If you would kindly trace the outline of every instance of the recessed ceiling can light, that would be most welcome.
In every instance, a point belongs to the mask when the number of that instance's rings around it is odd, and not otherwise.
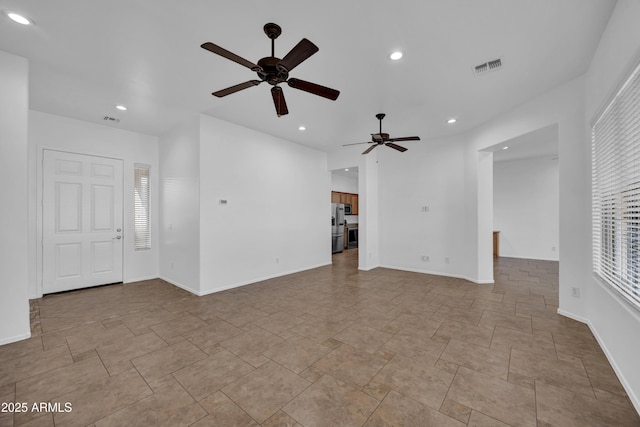
[[[403,56],[403,52],[399,51],[393,51],[389,56],[390,59],[394,61],[396,61],[402,58]]]
[[[303,131],[307,130],[305,129],[307,128],[303,125],[300,125],[298,128],[298,130]]]
[[[453,124],[457,122],[457,119],[453,118],[451,118],[447,120],[448,125],[449,124]]]
[[[123,105],[116,105],[116,107],[115,108],[121,111],[126,111],[127,109],[127,107]]]
[[[28,25],[32,24],[32,21],[24,16],[20,14],[13,12],[8,11],[6,14],[10,19],[17,23],[24,25]]]
[[[501,149],[506,150],[510,147],[506,146]]]
[[[344,171],[349,171],[349,168],[345,168]]]

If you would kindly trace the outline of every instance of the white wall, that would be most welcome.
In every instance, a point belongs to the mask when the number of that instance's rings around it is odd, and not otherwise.
[[[340,174],[332,173],[331,176],[331,191],[342,192],[347,193],[358,194],[358,179],[345,176]]]
[[[0,345],[28,338],[30,334],[28,291],[28,238],[30,234],[28,224],[28,127],[28,63],[26,59],[0,51],[0,180],[3,184],[0,188],[0,222],[3,226],[0,252]]]
[[[122,159],[124,167],[124,252],[123,279],[125,283],[158,277],[159,241],[158,227],[159,209],[158,197],[159,181],[158,142],[156,137],[31,110],[29,116],[30,198],[32,202],[29,215],[30,221],[30,229],[36,230],[35,238],[30,239],[30,298],[42,297],[41,274],[42,257],[41,246],[36,243],[41,240],[42,226],[42,213],[41,204],[36,202],[42,198],[41,162],[43,149],[49,149]],[[152,250],[135,251],[133,238],[126,238],[134,235],[134,199],[133,195],[134,179],[133,169],[135,162],[150,165],[151,192],[150,196],[151,236]]]
[[[640,313],[629,306],[592,276],[590,263],[583,267],[587,273],[586,287],[587,303],[585,316],[622,382],[637,411],[640,411],[640,369],[638,369],[638,354],[640,354],[640,342],[638,338],[640,329]],[[640,57],[640,2],[633,0],[619,0],[586,75],[586,102],[585,121],[589,123],[596,118],[599,110],[606,105],[619,86],[638,63]],[[586,175],[582,191],[587,199],[590,197],[590,177]],[[589,148],[584,146],[585,155],[589,155]]]
[[[494,162],[493,170],[494,210],[493,228],[500,231],[500,256],[509,257],[558,261],[559,213],[559,175],[558,160],[553,160],[549,156],[509,161]]]
[[[450,138],[439,140],[431,140],[411,146],[407,154],[384,148],[379,150],[379,173],[381,233],[381,264],[386,267],[451,276],[466,277],[464,265],[468,262],[465,250],[467,237],[464,232],[464,207],[465,201],[463,164],[464,160],[464,140]]]
[[[200,294],[200,142],[199,119],[196,117],[160,138],[160,204],[161,208],[160,227],[160,277],[195,294]]]
[[[325,153],[235,125],[201,114],[200,124],[200,293],[204,294],[331,263],[330,214],[330,176]],[[220,204],[220,200],[226,200],[227,204]]]

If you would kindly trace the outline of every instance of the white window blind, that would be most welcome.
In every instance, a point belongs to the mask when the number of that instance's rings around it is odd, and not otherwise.
[[[619,293],[636,308],[640,309],[640,115],[640,67],[638,67],[624,84],[596,122],[592,128],[592,198],[593,220],[593,266],[595,274]]]
[[[134,220],[135,236],[135,250],[151,249],[150,234],[150,225],[149,182],[149,176],[150,170],[149,166],[136,164],[134,167],[134,208],[135,216]]]

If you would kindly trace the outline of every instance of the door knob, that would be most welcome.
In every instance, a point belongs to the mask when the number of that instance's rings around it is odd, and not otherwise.
[[[118,239],[118,240],[122,238],[121,236],[117,236],[112,239]]]
[[[119,228],[115,231],[120,232],[121,232],[121,228]]]

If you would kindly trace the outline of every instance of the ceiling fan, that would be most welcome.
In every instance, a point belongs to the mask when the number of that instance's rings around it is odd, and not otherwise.
[[[379,133],[375,133],[371,134],[372,141],[347,144],[342,145],[346,146],[362,144],[374,144],[362,153],[363,155],[367,154],[372,151],[376,147],[381,145],[385,145],[401,152],[407,151],[407,148],[398,145],[394,142],[405,141],[417,141],[421,139],[417,136],[394,138],[390,138],[388,133],[382,133],[382,120],[386,114],[380,113],[375,116],[380,121]]]
[[[289,74],[294,68],[317,52],[320,49],[305,37],[294,47],[282,59],[275,57],[274,42],[282,33],[281,27],[273,23],[267,23],[264,27],[264,32],[271,41],[271,56],[262,58],[255,64],[221,47],[210,42],[203,43],[201,47],[212,52],[246,67],[257,73],[259,80],[251,80],[211,93],[217,97],[223,97],[254,86],[266,82],[273,86],[271,92],[278,117],[288,114],[288,110],[282,89],[279,84],[286,82],[290,87],[336,101],[340,91],[306,81],[294,78],[289,78]]]

